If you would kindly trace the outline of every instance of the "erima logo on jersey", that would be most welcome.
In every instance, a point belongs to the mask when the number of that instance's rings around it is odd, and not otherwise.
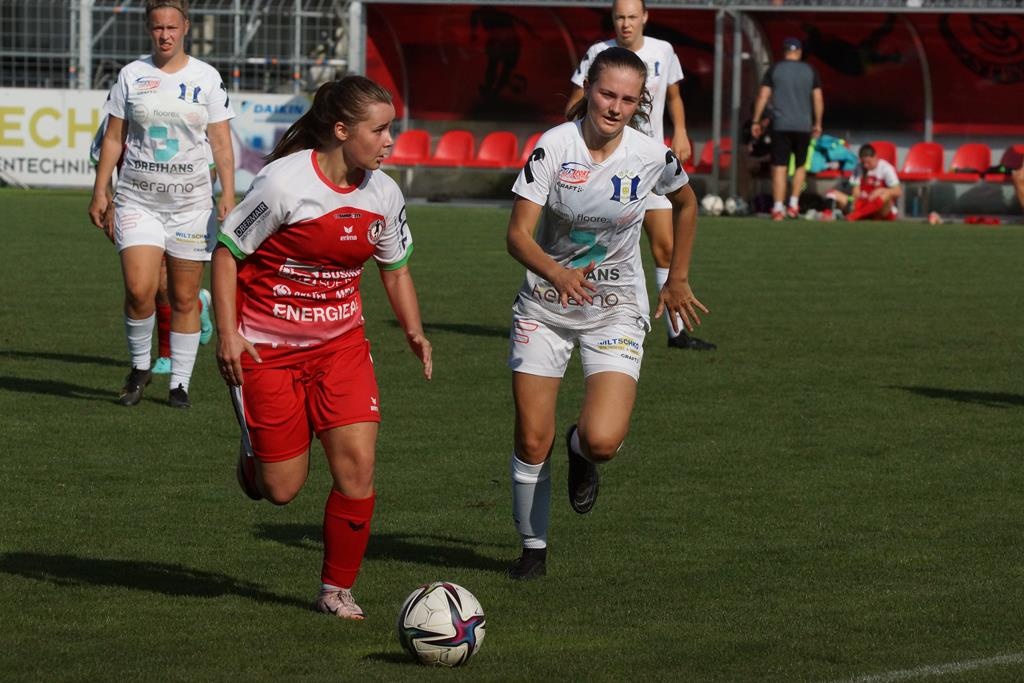
[[[340,235],[340,241],[353,241],[358,239],[357,235],[353,234],[354,230],[354,226],[343,226],[343,233],[345,234]]]
[[[234,229],[234,233],[239,239],[243,238],[255,223],[270,210],[265,203],[261,201],[245,219]]]
[[[582,164],[578,162],[564,162],[561,166],[558,177],[559,181],[572,185],[580,185],[586,183],[589,178],[590,170]]]

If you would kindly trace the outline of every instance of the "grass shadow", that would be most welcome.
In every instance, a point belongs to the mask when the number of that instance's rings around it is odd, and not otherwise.
[[[176,564],[82,557],[73,555],[58,555],[35,553],[7,553],[0,556],[0,573],[51,583],[60,586],[98,586],[124,588],[163,594],[174,597],[211,598],[234,595],[259,602],[309,609],[309,602],[272,593],[253,583],[242,581],[223,574],[198,570]]]
[[[24,393],[46,395],[85,400],[115,402],[117,395],[112,392],[55,380],[42,380],[5,376],[0,376],[0,390]]]
[[[385,652],[373,653],[366,655],[362,658],[365,661],[380,664],[388,664],[408,666],[418,666],[420,665],[407,654],[403,652],[397,652],[387,651]]]
[[[446,332],[470,336],[483,336],[505,338],[509,337],[509,326],[503,326],[483,325],[464,323],[432,323],[424,322],[423,325],[425,333],[440,332]],[[398,321],[390,320],[387,322],[393,327],[399,327]]]
[[[18,351],[6,349],[0,349],[0,358],[8,358],[14,360],[40,360],[64,362],[76,364],[108,366],[123,368],[128,364],[125,359],[115,359],[106,357],[63,353]]]
[[[366,553],[367,559],[396,561],[417,564],[489,571],[505,571],[507,560],[493,558],[478,552],[481,543],[444,535],[371,534]],[[320,525],[298,524],[260,524],[255,533],[258,538],[277,542],[288,546],[319,551],[321,547],[321,529]]]
[[[949,400],[955,402],[972,404],[998,408],[1004,408],[1024,406],[1024,395],[1001,392],[991,392],[967,390],[946,389],[935,387],[911,386],[895,386],[891,385],[885,388],[902,390],[925,398]]]

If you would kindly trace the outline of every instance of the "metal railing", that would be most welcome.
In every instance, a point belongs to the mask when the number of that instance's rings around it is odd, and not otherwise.
[[[219,70],[231,90],[286,93],[307,91],[347,70],[349,0],[206,0],[194,3],[190,11],[190,32],[186,47],[190,54],[211,64]],[[146,30],[143,0],[0,0],[0,87],[25,87],[107,89],[114,81],[121,66],[151,51],[151,42]]]

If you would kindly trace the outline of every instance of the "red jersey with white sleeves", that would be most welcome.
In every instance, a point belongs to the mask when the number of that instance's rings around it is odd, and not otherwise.
[[[253,343],[295,347],[313,346],[334,340],[364,325],[359,287],[364,263],[372,256],[382,269],[397,269],[406,264],[413,248],[406,220],[405,200],[397,184],[383,172],[365,171],[359,184],[345,188],[335,185],[321,172],[313,150],[303,150],[269,163],[254,179],[248,193],[223,222],[219,239],[239,259],[237,304],[239,333]]]
[[[855,169],[851,178],[851,185],[857,186],[856,193],[857,199],[865,199],[877,188],[890,188],[899,185],[898,175],[893,165],[884,159],[878,159],[876,167],[870,171],[866,171],[863,165],[858,164]]]

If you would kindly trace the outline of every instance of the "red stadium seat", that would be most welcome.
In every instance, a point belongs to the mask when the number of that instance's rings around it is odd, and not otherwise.
[[[410,129],[401,133],[396,140],[392,149],[392,153],[385,160],[384,165],[389,166],[414,166],[422,163],[429,158],[430,136],[425,130],[415,129]]]
[[[699,159],[692,173],[699,174],[707,174],[712,173],[714,152],[714,144],[713,140],[708,140],[704,145]],[[723,137],[720,142],[719,163],[719,169],[720,171],[729,169],[731,164],[732,146],[732,140],[728,137]]]
[[[981,179],[982,174],[991,166],[991,151],[986,143],[967,143],[960,146],[956,151],[952,160],[950,172],[939,174],[937,180],[949,182],[973,182]]]
[[[422,165],[435,166],[460,167],[472,160],[474,151],[475,141],[473,134],[465,130],[450,130],[441,135],[433,155],[424,161]]]
[[[913,145],[910,149],[899,173],[899,177],[902,181],[917,182],[931,181],[943,172],[944,164],[944,150],[940,144],[933,142],[921,142]]]
[[[525,166],[527,160],[535,148],[538,141],[543,134],[541,131],[533,134],[529,137],[524,145],[518,162],[519,166]]]
[[[507,131],[496,131],[488,134],[483,138],[475,158],[464,165],[475,168],[500,169],[517,167],[519,160],[518,140],[515,134]]]
[[[1003,153],[997,166],[1002,167],[1007,172],[991,173],[987,173],[984,177],[987,182],[1010,182],[1009,171],[1021,168],[1024,163],[1024,144],[1017,144],[1009,147]]]
[[[875,150],[878,157],[887,161],[897,169],[897,152],[895,144],[892,142],[881,140],[869,142]]]

